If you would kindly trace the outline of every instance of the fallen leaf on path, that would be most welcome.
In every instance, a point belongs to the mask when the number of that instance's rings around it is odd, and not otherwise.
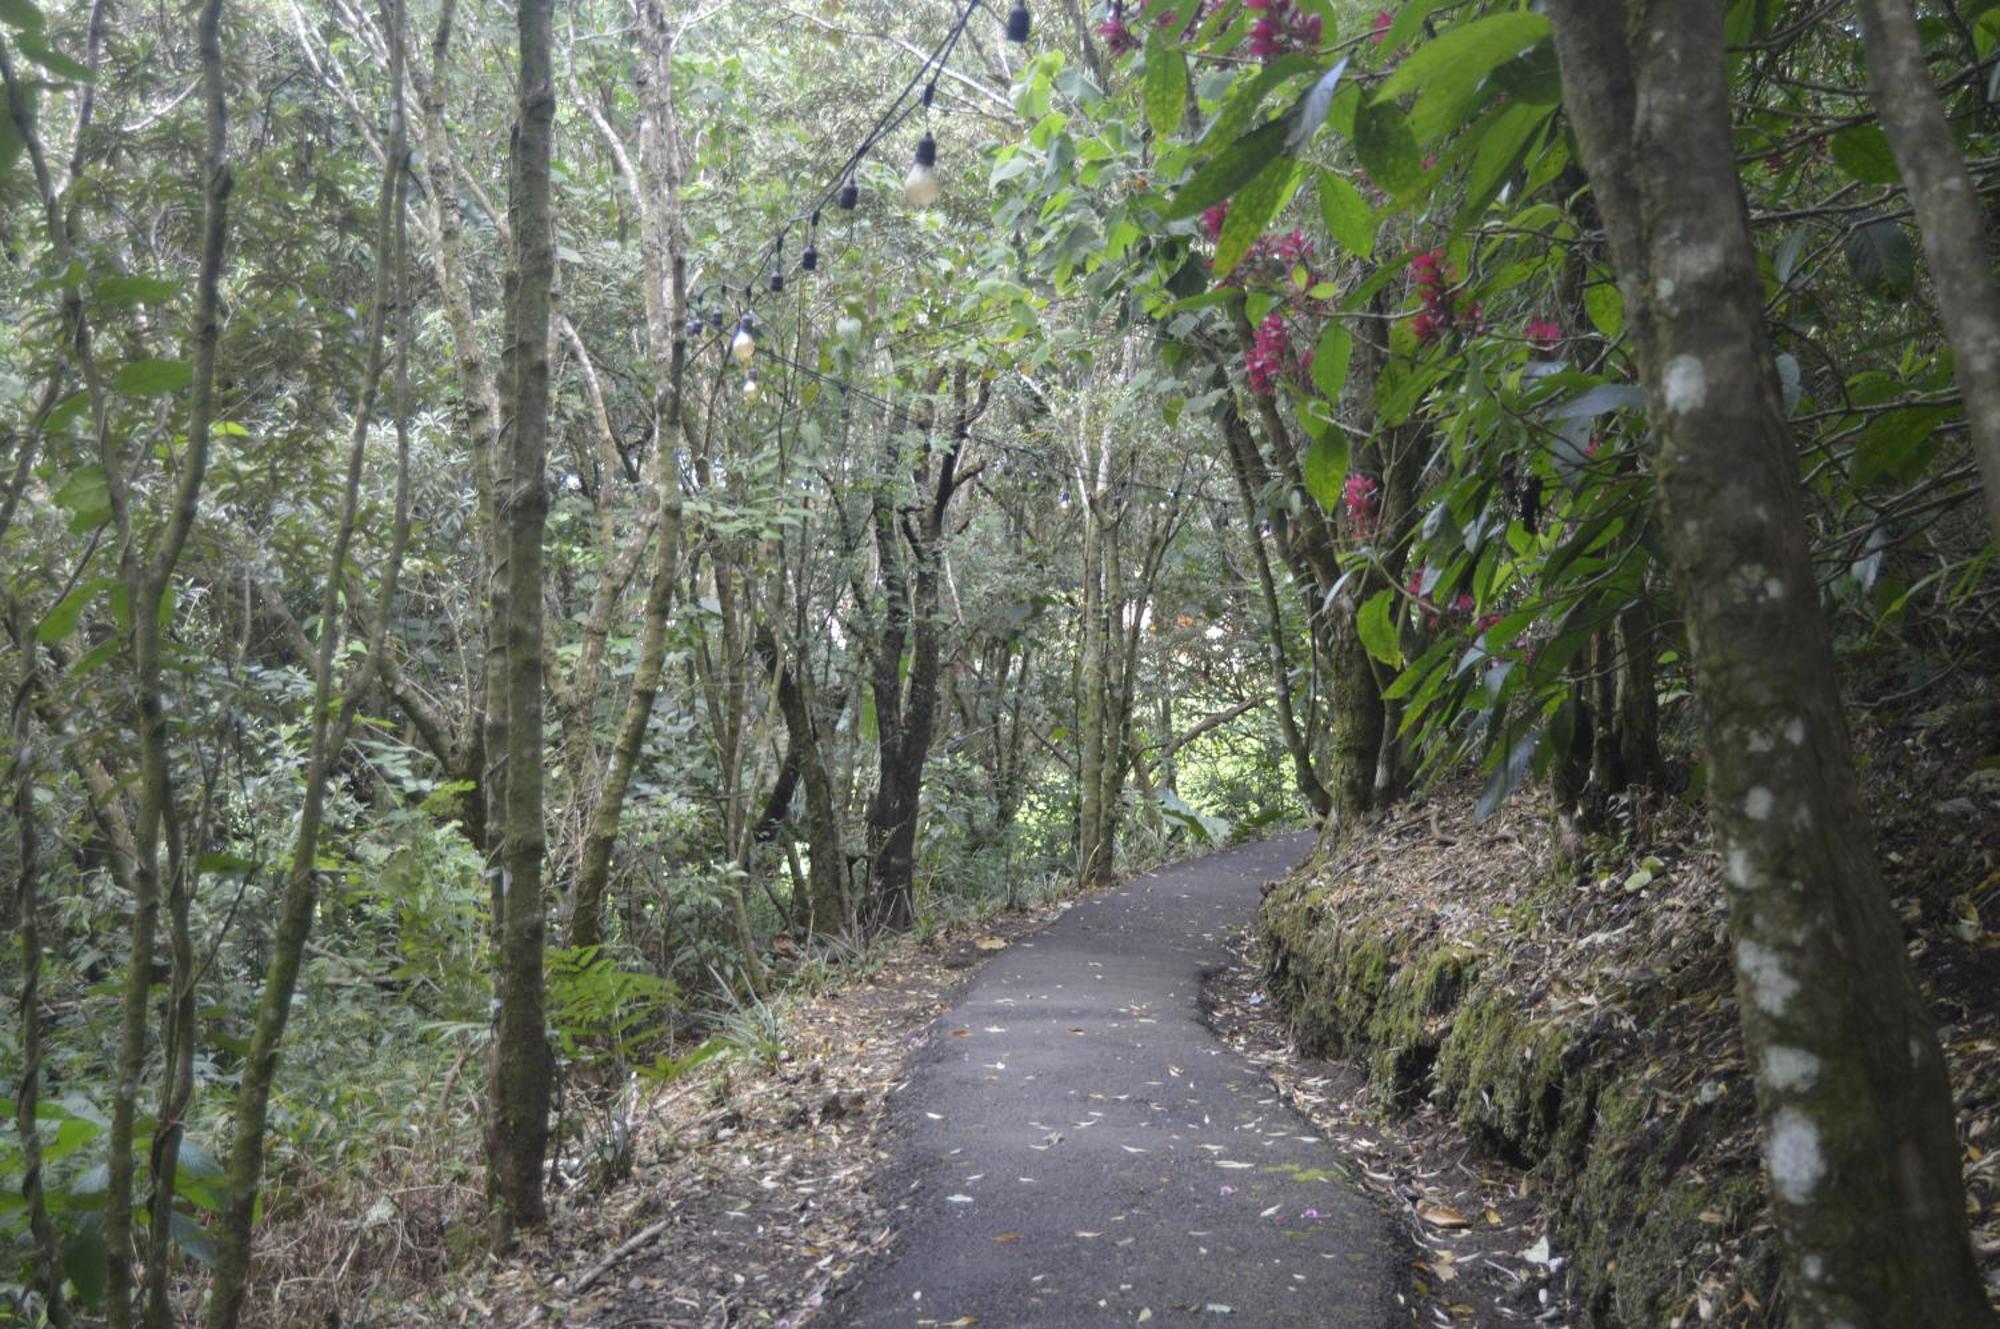
[[[986,937],[975,940],[975,946],[981,951],[995,951],[1004,949],[1010,944],[1006,940],[992,937]]]
[[[1427,1223],[1440,1228],[1465,1228],[1470,1226],[1470,1220],[1457,1210],[1447,1206],[1426,1202],[1422,1202],[1417,1205],[1418,1216]]]
[[[1008,1244],[1022,1240],[1022,1234],[1017,1232],[1007,1232],[994,1236],[993,1241],[997,1244]]]

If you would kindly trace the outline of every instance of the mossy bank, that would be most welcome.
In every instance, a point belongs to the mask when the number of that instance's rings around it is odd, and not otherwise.
[[[1783,1323],[1784,1297],[1755,1145],[1751,1084],[1742,1060],[1712,857],[1692,811],[1652,819],[1584,865],[1556,863],[1533,808],[1480,825],[1443,799],[1372,828],[1269,890],[1260,915],[1266,986],[1303,1054],[1341,1058],[1365,1069],[1375,1101],[1390,1114],[1432,1108],[1460,1126],[1496,1165],[1521,1169],[1521,1184],[1541,1195],[1576,1323],[1597,1329]],[[1953,1025],[1943,1012],[1961,1094],[1962,1126],[1975,1135],[1992,1104],[1993,1066]],[[1922,908],[1906,908],[1918,954],[1937,958],[1954,938],[1926,933]],[[1982,1150],[1968,1145],[1968,1176],[1981,1211],[1992,1208],[1992,1178],[1977,1167]]]

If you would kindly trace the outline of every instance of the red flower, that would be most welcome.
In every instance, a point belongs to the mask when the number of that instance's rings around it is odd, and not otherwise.
[[[1211,241],[1219,240],[1228,214],[1229,204],[1226,200],[1205,209],[1200,215],[1200,220]]]
[[[1530,345],[1535,351],[1545,354],[1555,350],[1563,337],[1561,325],[1555,321],[1535,319],[1528,322],[1526,329],[1526,337]]]
[[[1380,45],[1386,38],[1389,30],[1394,22],[1394,16],[1391,11],[1384,9],[1376,14],[1373,21],[1373,33],[1372,40],[1373,44]]]
[[[1379,484],[1371,477],[1356,473],[1347,479],[1344,489],[1344,505],[1350,523],[1357,535],[1365,536],[1372,535],[1377,528],[1379,520]]]
[[[1112,56],[1122,56],[1138,49],[1141,43],[1121,18],[1113,17],[1098,25],[1096,29]]]

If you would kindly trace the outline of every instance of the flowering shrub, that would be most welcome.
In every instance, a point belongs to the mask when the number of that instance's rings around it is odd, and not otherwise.
[[[1350,527],[1357,536],[1365,537],[1373,535],[1379,527],[1380,486],[1372,477],[1357,473],[1349,476],[1344,486],[1344,504]]]
[[[1291,0],[1245,0],[1245,8],[1259,15],[1251,28],[1249,46],[1251,55],[1266,61],[1288,52],[1317,47],[1323,31],[1320,15],[1300,13]]]
[[[1411,266],[1422,308],[1410,321],[1411,330],[1420,344],[1430,345],[1448,332],[1475,333],[1483,328],[1483,309],[1478,303],[1460,304],[1451,293],[1452,275],[1443,250],[1420,250],[1412,257]]]

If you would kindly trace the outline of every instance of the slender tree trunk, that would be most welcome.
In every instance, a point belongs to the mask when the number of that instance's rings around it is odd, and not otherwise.
[[[1319,776],[1311,746],[1298,719],[1298,707],[1285,645],[1287,635],[1282,605],[1258,513],[1256,482],[1263,468],[1255,459],[1255,443],[1231,393],[1224,401],[1222,425],[1249,546],[1258,575],[1260,596],[1266,623],[1266,639],[1262,651],[1271,669],[1281,733],[1292,761],[1295,783],[1316,820],[1323,821],[1335,812],[1335,797]]]
[[[41,1289],[49,1323],[56,1329],[67,1329],[71,1319],[64,1295],[61,1243],[47,1208],[38,1111],[44,1038],[44,1012],[39,988],[43,955],[39,891],[40,813],[36,805],[31,744],[32,710],[40,685],[32,616],[22,610],[13,614],[10,626],[23,667],[11,708],[11,775],[19,856],[17,885],[13,901],[21,958],[19,1009],[20,1066],[15,1099],[15,1123],[21,1150],[20,1192],[27,1209],[34,1276]]]
[[[1979,196],[1954,137],[1924,56],[1910,0],[1860,0],[1870,92],[1916,213],[1944,326],[1954,357],[1954,368],[1984,489],[1991,535],[2000,541],[2000,297]]]
[[[147,1019],[160,900],[160,848],[173,794],[164,709],[161,607],[195,520],[209,456],[219,331],[220,281],[232,178],[227,156],[227,110],[220,36],[221,0],[204,0],[197,23],[206,127],[203,242],[197,285],[187,443],[165,530],[150,557],[142,558],[135,542],[123,459],[105,430],[105,465],[122,543],[121,574],[131,605],[134,675],[140,743],[140,771],[134,913],[119,1042],[105,1226],[108,1249],[108,1317],[114,1329],[124,1329],[132,1320],[133,1194],[135,1108],[146,1052]],[[153,1180],[172,1191],[172,1172]]]
[[[511,419],[505,432],[511,464],[502,506],[507,557],[508,610],[503,694],[488,697],[489,707],[505,706],[507,732],[501,892],[504,907],[500,967],[504,976],[494,1042],[488,1148],[488,1178],[495,1249],[509,1248],[518,1230],[538,1228],[546,1221],[543,1182],[553,1084],[553,1057],[547,1042],[543,965],[546,912],[542,880],[546,843],[543,806],[543,541],[548,502],[545,478],[549,393],[548,349],[554,269],[550,174],[555,104],[552,63],[552,0],[519,0],[516,11],[519,60],[519,97],[512,181],[516,280],[507,373]]]
[[[1689,627],[1710,777],[1710,798],[1723,859],[1745,1052],[1755,1079],[1764,1156],[1785,1263],[1791,1319],[1800,1326],[1990,1326],[1995,1323],[1969,1242],[1948,1076],[1880,874],[1857,782],[1801,512],[1797,466],[1761,312],[1761,284],[1733,153],[1722,0],[1551,0],[1566,105],[1609,228],[1657,444],[1665,542]]]
[[[410,528],[405,187],[408,159],[403,83],[404,13],[401,0],[388,0],[387,26],[390,49],[390,124],[375,235],[376,261],[364,367],[348,451],[340,510],[325,578],[313,664],[314,683],[310,745],[300,818],[295,830],[278,923],[234,1107],[223,1213],[215,1228],[217,1254],[206,1318],[208,1329],[235,1329],[248,1291],[257,1200],[264,1168],[264,1142],[278,1059],[318,901],[320,838],[332,769],[350,734],[357,703],[374,679]],[[335,698],[336,648],[341,636],[341,588],[359,518],[366,449],[385,365],[384,345],[390,309],[394,308],[397,334],[395,412],[398,441],[397,494],[394,526],[362,662]]]

